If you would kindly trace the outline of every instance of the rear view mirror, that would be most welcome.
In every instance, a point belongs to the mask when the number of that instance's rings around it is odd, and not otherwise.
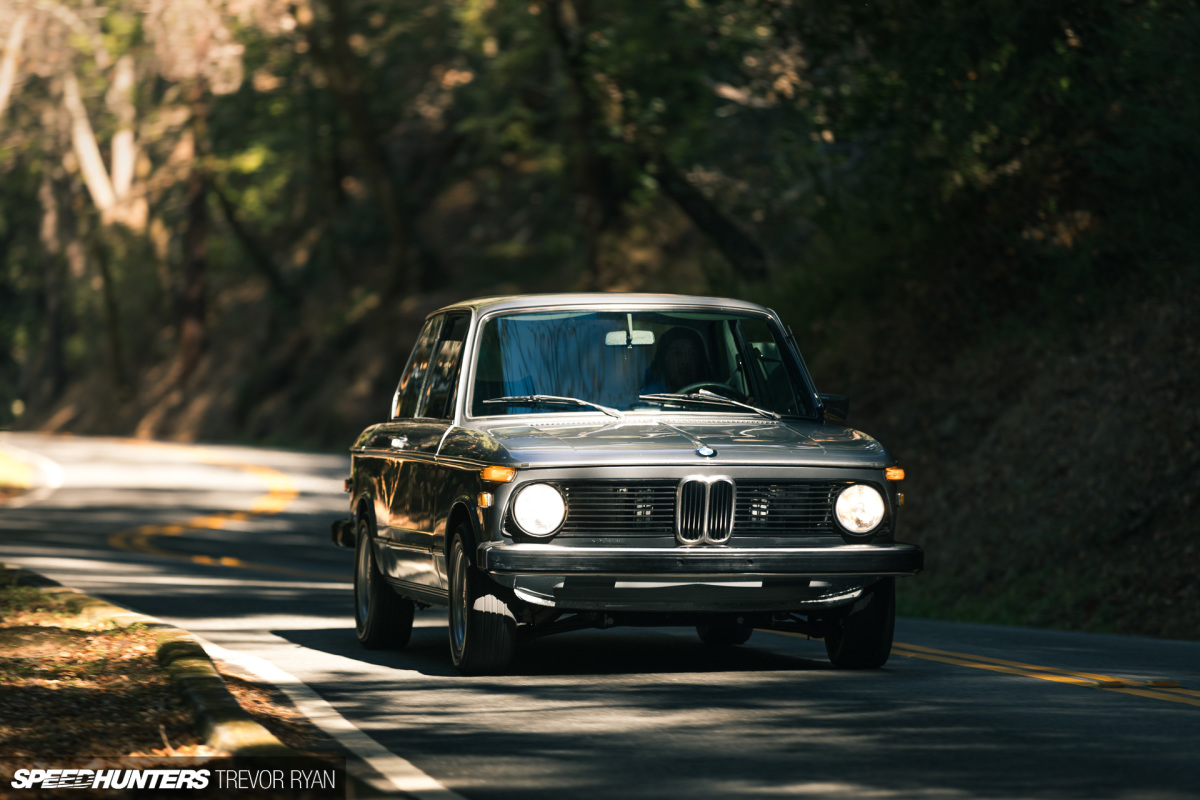
[[[645,330],[619,330],[606,333],[605,342],[606,346],[618,346],[653,345],[655,340],[653,331]]]

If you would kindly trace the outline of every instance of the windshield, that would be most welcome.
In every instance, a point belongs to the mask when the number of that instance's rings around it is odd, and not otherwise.
[[[487,319],[480,332],[472,393],[472,415],[477,416],[580,412],[579,404],[532,401],[531,396],[571,398],[624,411],[665,409],[673,413],[688,412],[755,414],[753,409],[700,400],[702,390],[785,416],[814,416],[813,406],[798,365],[784,343],[782,332],[769,317],[721,311],[679,310],[645,311],[566,311],[511,314]],[[690,393],[698,398],[668,397]]]

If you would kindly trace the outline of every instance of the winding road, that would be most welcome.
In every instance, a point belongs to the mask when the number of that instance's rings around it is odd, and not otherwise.
[[[1200,643],[901,619],[894,654],[882,671],[842,672],[829,666],[821,643],[761,630],[742,648],[704,647],[691,629],[621,629],[577,632],[536,641],[521,650],[511,677],[463,678],[449,664],[444,610],[419,611],[412,642],[403,652],[364,651],[354,637],[351,598],[352,553],[329,545],[329,523],[346,512],[340,481],[348,473],[349,457],[232,446],[190,446],[125,440],[0,433],[0,457],[32,467],[38,487],[0,507],[0,558],[203,636],[211,654],[280,684],[306,713],[347,747],[357,768],[377,785],[429,798],[824,798],[1200,798]]]

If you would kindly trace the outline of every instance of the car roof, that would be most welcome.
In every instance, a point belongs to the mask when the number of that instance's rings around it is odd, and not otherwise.
[[[758,304],[736,299],[701,296],[668,294],[605,292],[588,293],[565,293],[494,296],[469,299],[438,309],[434,314],[455,310],[471,310],[478,313],[539,308],[591,306],[599,308],[608,307],[711,307],[771,313],[769,309]]]

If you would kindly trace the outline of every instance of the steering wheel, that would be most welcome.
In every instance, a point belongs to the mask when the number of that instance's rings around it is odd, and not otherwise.
[[[678,394],[687,394],[695,392],[701,389],[706,389],[713,391],[717,394],[723,394],[727,397],[742,402],[746,402],[747,396],[729,384],[716,381],[700,381],[688,385],[678,390]]]

